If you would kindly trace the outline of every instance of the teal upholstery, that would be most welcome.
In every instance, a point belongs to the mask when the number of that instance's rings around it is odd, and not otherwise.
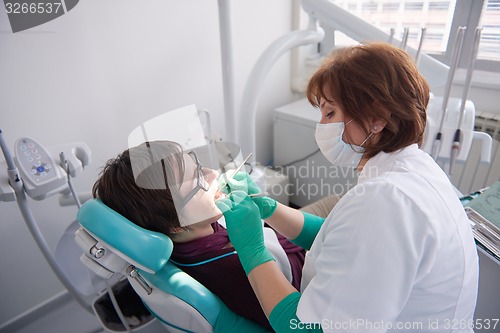
[[[173,244],[169,237],[161,233],[148,230],[138,226],[130,221],[107,206],[98,199],[95,199],[86,201],[79,210],[77,216],[78,222],[92,234],[137,263],[154,272],[161,270],[168,260],[173,250]]]
[[[112,247],[111,251],[119,251],[132,260],[147,268],[151,273],[139,268],[139,274],[155,288],[165,294],[172,295],[192,307],[194,311],[199,313],[210,325],[215,333],[238,332],[246,333],[255,332],[267,332],[261,327],[255,323],[235,314],[216,296],[200,283],[169,261],[173,248],[173,244],[169,237],[163,234],[147,230],[136,225],[104,204],[98,199],[93,199],[84,203],[78,212],[77,219],[82,226],[101,241]],[[176,318],[164,318],[149,307],[148,296],[142,296],[145,304],[155,317],[165,324],[187,332],[190,331],[172,323]]]
[[[170,261],[161,271],[155,274],[150,274],[146,272],[140,272],[142,276],[152,283],[156,287],[160,289],[165,293],[175,295],[190,305],[200,313],[210,324],[214,329],[214,333],[225,333],[230,332],[249,333],[266,332],[266,330],[254,322],[248,320],[236,314],[231,310],[216,296],[205,287],[186,273],[181,270]],[[170,326],[169,322],[155,314],[158,319]]]
[[[146,272],[140,271],[140,274],[153,285],[168,294],[177,295],[182,295],[180,298],[184,301],[199,311],[211,325],[214,326],[220,309],[220,300],[205,287],[186,273],[170,262],[163,269],[155,274],[150,274]]]

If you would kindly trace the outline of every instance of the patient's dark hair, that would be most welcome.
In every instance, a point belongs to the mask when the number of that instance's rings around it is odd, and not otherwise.
[[[106,163],[92,189],[93,197],[101,199],[103,203],[136,224],[146,229],[169,235],[177,228],[181,228],[170,189],[178,188],[175,179],[182,179],[184,172],[184,163],[182,147],[175,142],[167,141],[144,142],[145,143],[126,150],[115,158],[111,159]],[[173,169],[178,170],[177,178]]]

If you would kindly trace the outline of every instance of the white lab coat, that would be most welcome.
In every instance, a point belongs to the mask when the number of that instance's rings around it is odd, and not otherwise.
[[[388,154],[380,153],[368,161],[359,177],[358,184],[341,199],[329,215],[306,256],[301,287],[302,294],[298,307],[297,315],[302,322],[321,322],[325,331],[371,331],[383,332],[389,329],[396,331],[471,332],[470,326],[476,302],[478,282],[478,258],[469,222],[448,178],[427,153],[422,151],[414,144],[400,151]]]

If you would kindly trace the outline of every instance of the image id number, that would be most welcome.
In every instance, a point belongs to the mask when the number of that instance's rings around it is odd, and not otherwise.
[[[8,14],[28,14],[26,13],[35,14],[41,14],[45,13],[49,14],[54,13],[58,13],[61,8],[62,11],[62,3],[53,3],[47,2],[49,3],[5,3],[5,7]]]
[[[444,328],[453,330],[476,329],[495,330],[498,326],[500,327],[499,323],[500,319],[496,318],[497,319],[481,319],[473,319],[468,321],[462,320],[448,320],[450,319],[444,321]]]

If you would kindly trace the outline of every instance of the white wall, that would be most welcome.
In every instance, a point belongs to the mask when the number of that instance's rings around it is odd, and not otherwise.
[[[197,0],[184,1],[164,0],[133,1],[129,0],[86,0],[80,2],[72,11],[55,20],[24,32],[12,34],[5,11],[0,10],[0,128],[9,147],[21,136],[29,136],[47,146],[74,141],[86,141],[92,150],[93,162],[83,175],[74,181],[77,191],[89,191],[103,163],[126,148],[128,133],[139,124],[166,111],[193,103],[212,112],[213,130],[224,137],[224,120],[217,1]],[[0,203],[0,260],[2,267],[0,278],[0,325],[63,290],[33,241],[15,203]],[[238,108],[247,75],[260,54],[270,42],[291,30],[291,2],[287,0],[240,0],[231,2],[232,9],[236,88],[236,102]],[[269,74],[259,102],[259,140],[257,160],[266,163],[271,157],[271,110],[292,100],[289,84],[289,57],[285,56]],[[74,219],[77,209],[72,207],[60,208],[55,197],[40,202],[32,202],[32,209],[52,249],[68,223]]]

